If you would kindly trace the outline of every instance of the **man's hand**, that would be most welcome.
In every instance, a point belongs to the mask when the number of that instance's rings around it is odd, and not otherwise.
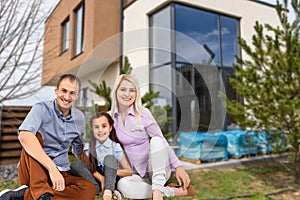
[[[57,191],[63,191],[65,188],[65,183],[64,179],[62,175],[57,168],[55,163],[52,160],[45,152],[37,137],[41,137],[40,132],[39,134],[38,132],[36,137],[33,133],[26,131],[20,131],[18,138],[25,151],[36,160],[48,170],[53,186],[53,189]]]
[[[63,191],[65,188],[65,181],[62,175],[57,168],[55,168],[50,170],[49,171],[50,179],[51,179],[53,186],[52,185],[53,190],[58,191]]]

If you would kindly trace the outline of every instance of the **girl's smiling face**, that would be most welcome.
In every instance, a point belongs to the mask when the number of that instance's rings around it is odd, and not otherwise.
[[[92,123],[92,132],[95,138],[102,144],[106,141],[109,136],[112,129],[112,127],[109,123],[107,118],[105,116],[101,116],[101,117],[94,119]]]

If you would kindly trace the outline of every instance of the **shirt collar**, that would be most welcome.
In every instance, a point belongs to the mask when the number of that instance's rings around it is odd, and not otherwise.
[[[112,143],[112,140],[109,138],[107,138],[107,139],[102,145],[97,139],[96,144],[96,148],[98,148],[102,146],[104,146],[106,148],[110,148]]]
[[[135,116],[135,113],[133,105],[131,105],[129,109],[128,114],[129,115]]]
[[[132,104],[129,109],[128,114],[129,115],[135,116],[134,106]],[[114,111],[113,116],[119,115],[118,108],[117,106],[115,109],[115,113]]]
[[[73,110],[72,112],[73,108],[74,110],[73,106],[71,107],[69,115],[68,115],[65,117],[58,107],[56,100],[56,98],[53,102],[54,106],[54,109],[58,117],[61,118],[71,119],[72,117]]]

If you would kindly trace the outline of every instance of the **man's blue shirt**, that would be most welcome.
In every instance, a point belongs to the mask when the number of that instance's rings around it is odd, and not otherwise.
[[[70,170],[70,166],[68,156],[69,148],[72,144],[72,153],[78,155],[82,152],[83,137],[85,133],[85,119],[84,115],[81,111],[74,107],[71,108],[71,112],[68,116],[64,117],[62,113],[58,108],[55,100],[52,101],[41,102],[34,105],[23,122],[19,128],[19,132],[23,130],[29,131],[35,134],[38,132],[42,135],[44,143],[44,147],[43,148],[46,153],[54,162],[57,166],[60,171],[66,171]]]

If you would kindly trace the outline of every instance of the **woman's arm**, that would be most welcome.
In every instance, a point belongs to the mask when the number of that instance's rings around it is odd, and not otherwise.
[[[176,168],[175,171],[175,176],[179,184],[179,185],[183,186],[183,189],[186,190],[190,183],[190,179],[189,176],[182,166],[180,166]]]
[[[130,165],[127,159],[125,154],[123,152],[122,158],[120,162],[121,167],[123,168],[118,170],[117,171],[117,176],[123,177],[127,176],[131,176],[132,174],[131,166]]]

